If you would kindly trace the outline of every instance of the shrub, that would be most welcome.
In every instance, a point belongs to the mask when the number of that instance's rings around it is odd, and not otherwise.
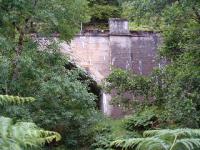
[[[139,137],[140,137],[139,133],[131,131],[131,132],[128,131],[123,128],[123,119],[113,120],[109,118],[104,118],[95,126],[94,130],[95,134],[94,135],[93,144],[91,145],[91,149],[100,150],[112,150],[112,147],[111,149],[110,145],[113,140],[121,139],[122,138]]]
[[[46,131],[38,127],[33,123],[29,122],[19,122],[15,123],[11,118],[0,116],[0,149],[4,150],[11,149],[20,150],[31,149],[36,147],[38,148],[46,143],[49,143],[53,141],[58,141],[62,138],[61,137],[57,132],[47,131]],[[0,95],[0,105],[15,104],[22,104],[26,102],[31,102],[35,100],[34,98],[28,97],[23,98],[21,97],[16,96]]]
[[[158,112],[156,107],[150,107],[152,108],[145,107],[145,108],[131,116],[128,116],[124,121],[124,127],[128,130],[132,131],[137,130],[142,131],[140,130],[145,130],[153,128],[158,124],[156,124],[158,121],[158,117],[157,112]]]

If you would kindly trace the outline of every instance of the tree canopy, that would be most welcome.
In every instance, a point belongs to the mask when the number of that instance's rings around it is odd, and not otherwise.
[[[85,78],[85,74],[81,69],[74,67],[70,67],[70,61],[67,56],[60,53],[58,45],[61,40],[70,41],[71,39],[80,29],[81,22],[85,22],[89,20],[88,9],[88,2],[85,0],[28,0],[1,0],[0,3],[0,85],[0,94],[16,95],[25,97],[30,96],[34,97],[38,100],[34,102],[29,106],[9,106],[11,107],[3,106],[0,111],[3,115],[11,117],[15,120],[32,121],[36,123],[40,127],[61,133],[62,137],[61,144],[64,143],[68,146],[77,147],[84,143],[85,138],[89,133],[88,128],[96,120],[91,118],[96,114],[96,102],[97,96],[92,93],[89,87],[90,81]],[[59,35],[59,43],[53,42],[43,49],[41,49],[38,41],[34,38],[44,38],[51,41],[53,35]],[[82,141],[78,139],[82,137]]]
[[[168,60],[168,65],[163,68],[159,68],[154,71],[151,76],[145,77],[121,70],[116,70],[109,76],[107,80],[111,84],[107,84],[109,89],[115,88],[118,92],[118,104],[120,99],[122,103],[127,101],[123,100],[123,92],[129,91],[134,95],[130,98],[137,100],[143,98],[145,101],[144,105],[157,105],[163,112],[165,120],[166,122],[166,117],[170,124],[180,124],[177,126],[192,127],[199,127],[200,124],[198,114],[199,114],[200,82],[199,78],[200,76],[200,52],[199,48],[200,22],[199,18],[200,14],[200,1],[180,0],[175,1],[161,0],[148,0],[142,1],[136,0],[134,1],[128,1],[124,3],[124,15],[128,18],[134,21],[139,25],[144,24],[155,27],[154,29],[161,31],[163,42],[159,52],[160,56],[160,59],[164,59]],[[132,100],[127,102],[133,103],[132,106],[135,104]],[[140,105],[141,101],[139,101]]]
[[[0,102],[1,106],[0,113],[5,117],[0,117],[0,149],[28,149],[33,145],[45,145],[47,149],[90,149],[101,149],[110,150],[114,148],[121,149],[125,148],[132,149],[152,147],[160,150],[159,144],[170,150],[177,145],[191,149],[199,148],[199,130],[176,128],[200,128],[200,49],[200,0],[194,0],[47,0],[0,0]],[[97,110],[98,93],[94,92],[91,85],[94,81],[88,77],[84,71],[72,64],[68,56],[62,54],[59,49],[59,43],[63,40],[69,42],[80,30],[82,24],[91,24],[107,23],[108,18],[122,17],[129,19],[135,26],[147,26],[161,34],[163,43],[159,50],[159,59],[166,59],[168,63],[165,67],[156,68],[150,76],[142,76],[126,70],[116,69],[108,76],[105,88],[110,94],[114,90],[116,96],[112,100],[113,105],[121,106],[130,112],[129,117],[118,120],[103,117]],[[50,43],[42,48],[37,39],[46,39]],[[174,130],[153,130],[158,128],[173,128]],[[18,104],[32,102],[30,105],[19,106]],[[145,130],[151,130],[145,132],[143,138],[141,134]],[[124,94],[130,95],[126,98]],[[54,40],[56,36],[58,40]]]

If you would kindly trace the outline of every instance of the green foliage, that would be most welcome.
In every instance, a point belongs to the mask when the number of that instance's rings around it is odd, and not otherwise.
[[[34,123],[26,122],[20,122],[14,123],[12,120],[12,119],[4,117],[0,117],[0,148],[3,150],[12,149],[19,150],[23,150],[35,148],[37,147],[38,148],[43,145],[47,143],[49,143],[53,141],[59,141],[61,138],[60,134],[50,131],[46,131],[42,129],[37,127]]]
[[[150,107],[152,108],[146,107],[142,109],[143,110],[138,111],[131,116],[126,117],[124,121],[124,125],[125,129],[132,131],[136,130],[140,131],[142,130],[146,130],[150,129],[155,128],[158,123],[159,113],[157,112],[159,112],[156,107]]]
[[[12,1],[2,0],[0,3],[0,18],[1,22],[0,27],[0,32],[2,36],[7,35],[3,38],[10,40],[14,37],[19,38],[20,35],[32,32],[36,32],[40,34],[51,34],[56,32],[60,33],[60,37],[67,40],[71,39],[80,27],[80,23],[83,22],[88,21],[89,18],[87,10],[87,1],[83,0],[48,0],[50,1],[42,0],[39,1],[35,0],[20,0]]]
[[[98,24],[102,23],[106,25],[107,27],[107,23],[109,19],[110,18],[119,18],[121,14],[121,9],[120,4],[121,4],[120,0],[89,0],[90,11],[91,19],[91,23],[99,28]]]
[[[116,104],[129,109],[135,109],[137,115],[140,107],[146,106],[147,108],[143,110],[139,113],[145,113],[152,105],[158,107],[160,116],[159,117],[162,121],[158,123],[167,122],[168,125],[177,124],[178,126],[189,127],[198,127],[199,117],[198,118],[199,110],[199,91],[199,67],[192,65],[187,64],[187,69],[186,67],[177,69],[174,64],[172,64],[163,69],[159,69],[155,70],[153,74],[149,77],[145,77],[133,74],[119,69],[115,70],[111,74],[107,79],[108,84],[106,84],[106,88],[108,92],[112,93],[113,90],[115,95],[112,101],[112,103]],[[126,93],[129,93],[128,97],[127,97]],[[149,112],[149,116],[147,118],[151,116]],[[183,58],[181,61],[183,62]],[[137,117],[135,119],[137,120]]]
[[[144,25],[142,26],[147,25],[148,27],[150,23],[151,26],[153,24],[156,28],[160,22],[160,18],[158,16],[162,11],[162,9],[167,2],[167,0],[152,0],[154,1],[148,0],[136,0],[132,1],[130,0],[126,0],[122,5],[122,15],[123,17],[128,19],[134,22],[135,22],[135,24],[139,26]],[[156,11],[156,13],[152,13],[155,11]]]
[[[37,127],[34,123],[28,122],[19,122],[15,123],[12,119],[1,116],[0,117],[0,148],[3,150],[11,149],[22,150],[35,148],[37,147],[38,148],[43,145],[47,143],[51,143],[53,141],[59,141],[61,138],[60,134],[56,133],[58,132],[46,131]],[[30,97],[20,97],[16,96],[0,95],[1,99],[0,98],[1,104],[0,102],[1,105],[10,104],[22,104],[26,102],[31,102],[35,100],[34,98]]]
[[[129,30],[132,31],[155,31],[155,30],[152,26],[146,25],[141,25],[135,22],[129,22]]]
[[[163,120],[168,125],[183,127],[189,127],[194,128],[199,127],[199,115],[200,109],[199,104],[200,92],[200,74],[199,70],[200,54],[199,45],[200,37],[199,39],[200,23],[200,2],[195,0],[194,1],[186,0],[173,1],[163,0],[135,0],[133,1],[126,1],[123,5],[125,16],[133,21],[135,25],[142,26],[150,26],[156,30],[160,30],[163,38],[163,42],[160,48],[160,59],[167,59],[168,65],[164,67],[156,69],[149,77],[139,77],[132,75],[128,72],[122,73],[118,73],[124,71],[115,71],[108,77],[107,82],[108,80],[107,88],[116,90],[115,95],[117,97],[112,100],[118,105],[120,104],[127,108],[137,108],[138,104],[149,107],[153,105],[161,108],[161,114],[165,114]],[[123,100],[127,98],[123,93],[127,92],[130,93],[128,100]],[[139,86],[140,88],[141,92],[137,90]],[[129,104],[123,105],[124,103],[128,103]],[[135,100],[140,100],[139,102]],[[142,80],[138,79],[142,78]],[[119,81],[123,81],[123,83]],[[135,83],[135,85],[131,83]]]
[[[22,107],[12,106],[9,108],[4,108],[0,111],[5,115],[9,115],[16,119],[27,119],[32,120],[41,127],[49,130],[53,130],[61,133],[62,137],[62,142],[71,145],[77,145],[77,143],[84,143],[84,139],[87,135],[88,129],[94,121],[92,117],[95,112],[95,104],[96,96],[93,94],[88,92],[89,90],[88,85],[82,81],[80,81],[81,77],[81,72],[83,72],[78,69],[74,69],[70,70],[64,67],[68,63],[68,59],[59,52],[49,49],[42,52],[38,52],[36,48],[28,49],[22,54],[18,66],[19,70],[19,74],[18,79],[14,81],[7,79],[7,83],[3,80],[0,79],[1,84],[2,82],[1,90],[2,94],[5,90],[4,89],[5,86],[8,94],[12,94],[10,93],[36,97],[38,100],[33,103],[28,107]],[[5,78],[9,78],[10,74],[6,77],[2,74],[0,75],[5,77]],[[0,66],[5,66],[5,63],[1,63]],[[5,70],[9,70],[9,68],[5,68]],[[6,65],[6,66],[11,67],[10,65]],[[80,138],[84,138],[80,140]]]
[[[24,97],[14,96],[4,95],[0,95],[0,105],[12,104],[16,104],[14,105],[18,104],[22,104],[26,102],[31,102],[35,101],[35,99],[31,97]]]
[[[90,92],[89,83],[85,77],[83,71],[74,67],[69,67],[70,65],[69,59],[60,52],[58,45],[60,40],[56,43],[51,39],[53,34],[59,35],[59,39],[69,41],[70,41],[75,34],[80,31],[81,22],[85,23],[89,20],[88,3],[86,0],[39,0],[1,0],[0,3],[0,85],[0,93],[8,95],[17,95],[25,97],[30,96],[38,99],[29,106],[9,106],[11,107],[2,106],[0,112],[5,116],[10,116],[15,120],[32,121],[39,125],[39,127],[59,132],[63,137],[60,143],[71,148],[78,148],[85,144],[89,133],[89,129],[93,124],[95,122],[93,116],[96,112],[96,96]],[[41,45],[34,39],[35,35],[38,35],[35,37],[43,37],[52,42],[41,50]]]
[[[122,138],[138,137],[140,136],[139,133],[131,131],[131,132],[128,131],[124,129],[123,124],[123,119],[113,120],[110,118],[105,118],[100,120],[98,124],[97,123],[95,127],[94,125],[93,131],[95,136],[94,137],[92,146],[91,144],[91,149],[100,150],[112,150],[112,148],[110,146],[111,142],[114,140]]]
[[[139,103],[143,101],[144,102],[148,103],[150,102],[149,99],[150,80],[146,77],[134,74],[132,72],[128,72],[124,70],[120,69],[114,69],[111,74],[110,74],[106,80],[107,83],[105,84],[105,88],[108,92],[113,93],[111,92],[117,93],[117,95],[113,100],[115,106],[115,104],[120,105],[125,108],[130,108],[134,105]],[[140,97],[138,96],[142,95],[145,97]]]
[[[91,11],[91,16],[93,21],[108,21],[109,18],[115,18],[119,16],[120,14],[119,10],[116,6],[106,5],[102,5],[96,4],[92,6]]]
[[[177,129],[173,130],[166,129],[162,130],[153,130],[145,131],[143,135],[145,137],[143,138],[133,138],[127,139],[117,140],[111,143],[111,147],[124,149],[141,150],[147,150],[145,149],[154,150],[196,150],[200,148],[200,130],[198,129]]]
[[[94,136],[93,138],[93,142],[91,146],[91,149],[99,150],[103,150],[103,149],[107,150],[111,150],[110,147],[110,142],[114,140],[114,136],[112,134],[112,128],[113,126],[111,125],[109,120],[107,120],[101,119],[101,122],[100,122],[94,126],[93,131]]]

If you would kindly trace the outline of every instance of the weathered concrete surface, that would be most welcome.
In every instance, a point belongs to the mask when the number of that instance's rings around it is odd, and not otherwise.
[[[159,66],[159,63],[157,59],[157,50],[160,42],[160,38],[159,34],[151,32],[133,32],[129,35],[118,35],[113,36],[108,34],[100,33],[97,36],[89,33],[80,35],[78,35],[72,40],[70,46],[66,43],[62,43],[61,46],[62,52],[66,53],[71,55],[73,59],[77,62],[77,64],[84,68],[92,74],[96,79],[100,81],[109,75],[111,70],[111,66],[117,67],[128,70],[133,70],[136,74],[147,75],[151,72],[154,67]]]
[[[152,32],[134,31],[130,32],[127,29],[128,26],[126,21],[114,19],[115,20],[110,20],[110,32],[88,31],[76,36],[69,45],[66,43],[62,43],[61,47],[62,52],[70,54],[75,61],[77,65],[83,68],[99,83],[108,76],[111,71],[111,66],[117,67],[128,70],[131,70],[138,74],[145,75],[150,74],[153,68],[162,65],[156,60],[157,55],[157,51],[160,43],[160,34]],[[110,115],[115,117],[121,115],[122,113],[118,108],[114,108],[109,105],[110,95],[102,94],[103,102],[106,102],[101,106],[107,105],[107,108],[103,108],[103,109],[107,115]]]
[[[129,30],[128,21],[124,19],[115,18],[111,18],[110,20],[109,18],[109,30],[111,35],[129,35]]]
[[[117,67],[128,70],[131,70],[138,74],[145,75],[150,74],[153,68],[160,65],[156,59],[157,55],[157,51],[160,40],[158,33],[146,32],[133,32],[129,35],[118,35],[113,36],[108,34],[100,33],[94,36],[93,34],[89,33],[78,35],[72,40],[70,46],[66,43],[62,43],[62,51],[70,55],[75,60],[76,64],[83,68],[99,83],[108,76],[111,71],[111,66]],[[103,97],[102,104],[104,113],[111,116],[116,117],[124,114],[119,108],[113,107],[109,105],[110,97],[111,96],[103,94],[102,99]],[[107,105],[107,108],[104,107]]]
[[[155,33],[147,32],[146,33],[142,33],[142,36],[138,36],[138,34],[131,37],[131,55],[132,65],[132,69],[135,73],[143,75],[147,75],[151,73],[153,68],[157,66],[158,66],[157,53],[158,48],[160,41],[161,43],[160,39],[159,34]]]
[[[131,51],[132,51],[131,48],[132,45],[130,36],[110,36],[110,41],[111,57],[111,65],[118,68],[122,68],[127,70],[131,70],[132,68]]]
[[[69,47],[66,43],[62,43],[62,51],[68,53],[70,52],[70,54],[78,65],[82,67],[94,77],[96,81],[100,83],[100,81],[107,76],[110,72],[110,54],[109,37],[107,36],[101,35],[97,36],[89,35],[78,35],[72,40],[70,45]]]

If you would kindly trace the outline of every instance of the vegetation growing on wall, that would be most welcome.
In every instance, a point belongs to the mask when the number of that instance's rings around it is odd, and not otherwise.
[[[145,149],[150,148],[161,150],[161,145],[166,149],[199,149],[199,130],[187,129],[176,129],[185,127],[190,128],[200,128],[200,52],[199,48],[200,40],[200,0],[125,0],[57,0],[0,0],[0,101],[1,107],[0,112],[4,117],[0,117],[0,148],[6,150],[10,146],[25,150],[30,150],[29,146],[36,145],[42,146],[47,149],[102,149],[106,150],[127,148],[135,150],[141,148]],[[114,92],[115,96],[111,102],[115,105],[119,105],[125,110],[129,110],[130,116],[120,120],[114,120],[106,118],[98,113],[96,102],[99,95],[99,90],[92,90],[97,87],[94,82],[87,78],[83,71],[76,67],[72,67],[68,57],[61,54],[59,50],[59,42],[54,42],[42,48],[34,37],[44,37],[53,42],[51,35],[59,35],[60,40],[70,41],[80,29],[82,23],[90,22],[95,24],[107,22],[109,17],[118,17],[122,16],[134,22],[133,24],[161,31],[163,38],[163,45],[160,49],[160,59],[166,59],[169,63],[166,67],[158,68],[148,77],[138,75],[119,69],[114,70],[107,79],[106,88],[108,92]],[[21,106],[8,104],[26,103],[28,101],[34,101],[30,104]],[[37,101],[31,98],[21,98],[29,96],[34,97]],[[144,130],[151,130],[144,132],[144,138],[142,134]],[[16,95],[15,97],[4,95]],[[153,130],[158,128],[163,130]]]
[[[125,127],[129,130],[136,130],[140,132],[145,129],[168,128],[179,128],[183,127],[198,128],[200,127],[199,117],[200,83],[200,52],[199,48],[200,22],[200,2],[198,1],[182,0],[176,1],[149,1],[136,1],[138,0],[123,2],[123,15],[137,24],[150,26],[157,30],[160,30],[163,37],[163,44],[160,50],[160,59],[165,59],[169,62],[167,66],[155,69],[151,75],[147,77],[142,76],[116,68],[107,79],[106,90],[111,93],[114,89],[115,98],[112,100],[113,104],[120,105],[125,108],[133,109],[136,112],[125,120]],[[181,141],[185,141],[186,143],[176,143],[178,139],[171,141],[171,145],[166,145],[158,135],[155,135],[156,139],[152,139],[152,137],[143,139],[124,139],[116,141],[113,144],[114,148],[141,149],[145,149],[149,148],[156,149],[180,149],[198,149],[198,139],[193,140],[191,139],[180,139]],[[175,137],[169,130],[160,130],[159,133],[162,133],[163,138],[165,138],[165,134]],[[178,130],[173,130],[171,131],[178,134]],[[187,130],[183,131],[188,133]],[[130,95],[127,97],[127,93]]]
[[[175,1],[171,2],[165,1],[155,1],[153,6],[148,0],[142,3],[138,1],[130,2],[133,6],[131,8],[133,9],[132,14],[135,11],[141,14],[146,14],[136,19],[142,20],[145,19],[147,14],[148,18],[150,14],[158,18],[159,27],[162,31],[163,38],[163,45],[160,50],[160,56],[167,59],[171,62],[168,66],[155,70],[151,76],[147,77],[140,76],[120,70],[116,70],[108,77],[107,81],[110,82],[109,88],[115,88],[118,92],[118,96],[123,96],[122,93],[127,92],[131,92],[132,96],[131,99],[138,100],[143,99],[143,102],[139,101],[143,105],[155,105],[162,109],[165,115],[164,120],[168,120],[170,124],[177,124],[178,126],[195,127],[199,127],[199,96],[200,82],[199,78],[200,72],[199,64],[200,60],[199,39],[200,22],[199,17],[199,7],[200,3],[197,1]],[[121,102],[127,102],[120,97]],[[146,23],[152,24],[146,20]],[[143,11],[145,9],[149,12]]]
[[[89,28],[91,26],[92,28],[101,29],[108,29],[108,22],[109,18],[119,18],[121,15],[121,3],[123,3],[119,0],[89,0],[89,5],[90,9],[91,20],[89,24],[86,24],[86,28]]]

